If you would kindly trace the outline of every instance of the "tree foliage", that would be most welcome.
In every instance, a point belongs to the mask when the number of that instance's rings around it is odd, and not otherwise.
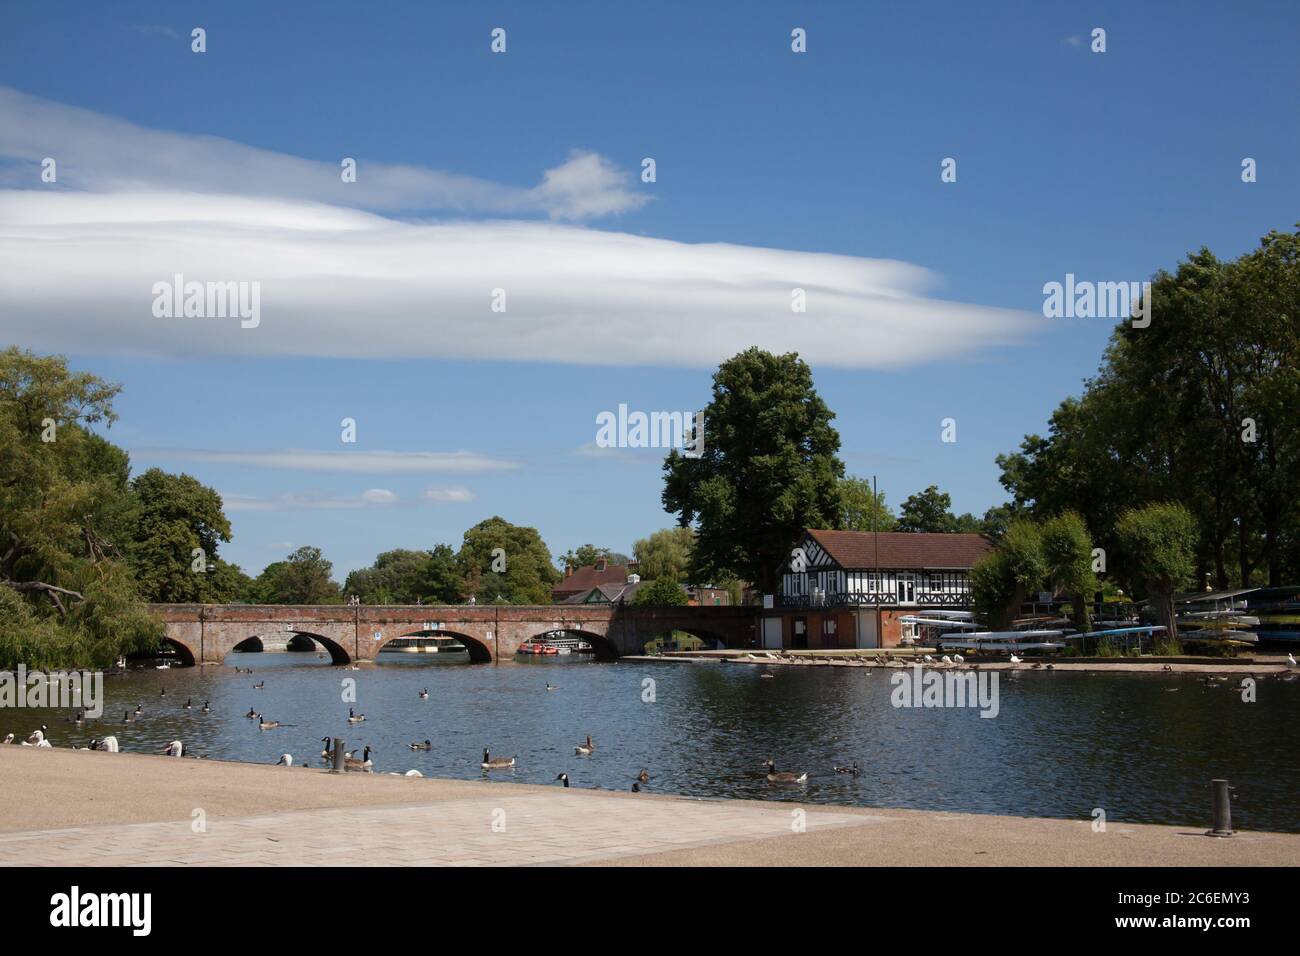
[[[685,606],[690,602],[686,592],[680,583],[670,578],[660,578],[640,587],[633,597],[632,604],[636,606]]]
[[[448,546],[440,544],[428,551],[397,549],[380,554],[370,568],[358,569],[349,574],[343,591],[366,604],[452,604],[459,600],[461,588],[454,551]]]
[[[463,596],[474,596],[482,603],[527,604],[550,604],[552,588],[562,577],[552,563],[550,551],[535,528],[514,525],[499,516],[494,516],[467,530],[456,558]]]
[[[295,550],[285,560],[269,564],[252,584],[250,590],[253,603],[266,604],[342,604],[343,596],[338,584],[333,579],[333,565],[323,555],[321,549],[310,546],[302,546]]]
[[[840,500],[839,519],[835,527],[841,530],[865,532],[872,531],[891,531],[896,529],[897,519],[886,504],[884,492],[873,493],[870,480],[847,475],[838,482]]]
[[[704,411],[704,448],[700,457],[686,457],[674,449],[664,463],[665,486],[662,499],[665,510],[678,515],[681,526],[695,526],[697,533],[691,576],[701,581],[730,573],[772,592],[777,569],[804,528],[837,526],[840,504],[837,481],[843,476],[843,465],[837,456],[841,439],[831,424],[834,416],[814,389],[811,370],[795,353],[777,356],[754,347],[725,361],[714,375],[711,401]]]
[[[685,583],[689,575],[695,543],[695,532],[687,527],[675,527],[656,531],[647,538],[637,540],[632,549],[637,562],[637,572],[644,580],[657,581],[664,579],[679,583]]]
[[[1178,636],[1172,598],[1174,593],[1190,584],[1195,565],[1197,531],[1195,519],[1187,508],[1178,503],[1156,503],[1126,511],[1117,519],[1116,532],[1121,548],[1121,559],[1127,566],[1131,577],[1145,587],[1159,622],[1166,627],[1170,642],[1176,644]]]

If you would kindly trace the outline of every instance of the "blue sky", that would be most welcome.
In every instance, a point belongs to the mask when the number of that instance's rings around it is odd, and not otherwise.
[[[138,465],[188,471],[228,495],[236,534],[223,553],[252,573],[302,543],[322,546],[341,574],[389,548],[458,544],[466,528],[493,513],[538,528],[555,555],[587,541],[630,552],[633,540],[672,522],[660,507],[660,451],[589,454],[600,410],[690,410],[706,404],[716,359],[754,344],[799,348],[837,419],[849,472],[877,476],[891,506],[933,482],[975,514],[1003,500],[994,455],[1012,450],[1096,369],[1112,320],[1042,318],[1043,283],[1064,278],[1141,281],[1201,245],[1232,257],[1300,218],[1300,130],[1291,75],[1300,9],[1291,3],[719,4],[192,4],[8,4],[0,18],[0,252],[0,311],[5,343],[68,354],[75,366],[125,384],[112,434]],[[174,264],[245,263],[203,278],[258,279],[241,254],[269,265],[262,327],[161,325],[117,294],[116,275],[170,277]],[[526,290],[510,319],[474,310],[478,284]],[[811,289],[807,315],[753,304],[801,280]],[[309,453],[400,452],[399,465],[358,457],[339,470]],[[348,155],[359,160],[358,190],[321,174]],[[62,156],[58,184],[38,182],[42,155]],[[357,419],[357,444],[339,443],[342,418]],[[1242,157],[1258,160],[1258,183],[1240,182]],[[808,53],[790,52],[791,28],[807,29]],[[489,53],[492,28],[507,29],[507,53]],[[957,158],[957,183],[939,182],[942,158]],[[940,419],[957,419],[957,443],[940,442]],[[192,27],[206,28],[208,52],[190,52]],[[1088,50],[1093,27],[1107,29],[1107,52]],[[639,181],[645,156],[655,157],[657,182]],[[468,451],[446,468],[421,459]],[[193,195],[218,197],[199,214]]]

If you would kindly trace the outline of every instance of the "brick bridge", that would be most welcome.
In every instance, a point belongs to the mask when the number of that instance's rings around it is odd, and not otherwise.
[[[616,605],[470,606],[320,606],[155,604],[149,607],[165,621],[167,640],[187,663],[221,663],[236,646],[276,647],[310,638],[329,652],[334,665],[373,659],[383,646],[395,638],[430,635],[452,637],[466,645],[473,663],[511,660],[520,644],[551,631],[564,630],[581,636],[591,643],[598,656],[609,659],[643,652],[645,642],[676,629],[725,647],[746,647],[757,637],[757,608],[714,606],[688,607],[632,607]]]

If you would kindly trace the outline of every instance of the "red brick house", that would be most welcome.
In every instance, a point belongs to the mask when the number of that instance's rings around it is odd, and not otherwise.
[[[563,580],[551,590],[553,603],[559,603],[578,594],[585,595],[602,585],[623,584],[627,581],[629,567],[625,565],[609,565],[603,558],[594,565],[580,567],[565,576]]]

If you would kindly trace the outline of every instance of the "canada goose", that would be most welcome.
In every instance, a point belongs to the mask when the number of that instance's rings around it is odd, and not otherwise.
[[[163,754],[174,757],[179,757],[184,756],[185,751],[184,744],[178,740],[174,740],[159,752]]]
[[[1010,656],[1010,663],[1014,664],[1018,664],[1023,663],[1022,659],[1013,653]]]
[[[585,745],[577,745],[575,748],[575,755],[590,755],[594,752],[595,748],[590,735],[587,735]]]
[[[837,765],[833,767],[834,771],[838,773],[851,774],[855,775],[860,772],[858,762],[854,761],[851,765],[843,766]]]
[[[569,779],[566,773],[560,773],[555,779],[558,781],[562,782],[564,787],[567,788],[570,786]]]
[[[766,778],[769,783],[781,783],[785,784],[804,783],[807,779],[807,772],[797,775],[791,772],[776,772],[774,761],[770,758],[766,763],[767,773]]]
[[[161,688],[160,691],[160,697],[164,697],[166,696],[166,692],[165,688]]]
[[[263,680],[253,685],[253,689],[260,689],[264,688],[265,681]]]
[[[201,711],[204,713],[210,713],[210,706],[208,701],[205,701]]]
[[[134,717],[130,711],[125,711],[123,724],[130,724],[134,722]]]
[[[548,682],[545,686],[546,691],[550,692],[551,691],[555,691],[559,689],[557,685],[553,685]]]
[[[188,697],[182,709],[192,710],[192,699]]]
[[[358,723],[364,721],[366,718],[364,714],[360,715],[355,714],[351,707],[349,710],[349,715],[347,719],[349,723]]]
[[[98,738],[92,739],[89,745],[89,749],[113,753],[119,753],[119,744],[116,736],[109,736],[101,739]]]
[[[425,700],[429,699],[429,692],[427,688],[420,691],[418,696],[420,700]]]
[[[637,774],[636,780],[643,783],[648,782],[650,778],[648,773],[646,769],[642,769],[638,775]]]
[[[276,721],[267,721],[262,714],[258,714],[259,724],[259,728],[262,730],[268,730],[280,727],[280,722]]]
[[[322,741],[324,748],[321,753],[321,757],[325,759],[330,759],[333,752],[330,745],[330,737],[323,737]]]
[[[286,753],[281,755],[279,760],[275,766],[282,766],[291,767],[293,764],[293,759],[292,755]]]
[[[351,757],[345,757],[344,767],[345,771],[356,772],[372,772],[373,768],[373,764],[371,758],[371,749],[368,744],[364,749],[362,759],[359,760]]]
[[[639,783],[634,781],[631,786],[631,792],[637,793],[641,792]]]
[[[490,758],[489,750],[485,746],[481,766],[482,770],[505,769],[512,768],[517,760],[513,757],[507,758],[500,757],[496,758]]]
[[[255,718],[258,716],[254,708],[250,707],[249,711],[244,715],[246,718],[251,719]]]
[[[427,739],[422,743],[417,742],[409,744],[410,749],[418,751],[430,751],[432,748],[431,741]]]
[[[67,719],[76,726],[80,726],[84,720],[84,713],[78,712]]]

